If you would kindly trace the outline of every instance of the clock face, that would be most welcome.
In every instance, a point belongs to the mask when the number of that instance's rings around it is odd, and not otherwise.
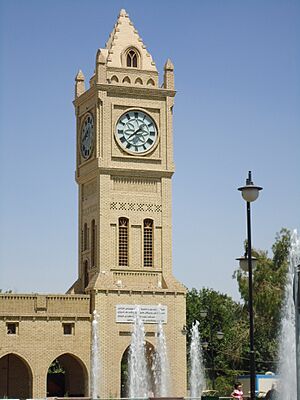
[[[157,129],[155,123],[151,117],[147,114],[141,111],[137,110],[132,110],[123,114],[119,119],[116,126],[116,130],[115,135],[118,142],[120,146],[128,152],[134,154],[141,154],[146,152],[150,150],[155,144],[157,140]]]
[[[91,155],[93,147],[94,127],[93,118],[92,114],[88,113],[84,119],[84,121],[81,130],[81,143],[80,141],[81,151],[82,157],[87,160]]]

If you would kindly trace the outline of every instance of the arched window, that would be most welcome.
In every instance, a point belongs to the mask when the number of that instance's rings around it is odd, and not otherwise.
[[[130,67],[137,68],[138,61],[137,57],[138,57],[136,52],[137,51],[131,50],[127,53],[126,62],[127,67]]]
[[[84,224],[83,235],[83,249],[84,251],[88,249],[88,228],[87,223]]]
[[[144,267],[153,267],[153,220],[149,219],[145,219],[144,222]]]
[[[85,289],[88,285],[89,281],[88,266],[88,262],[89,261],[85,260],[84,265],[84,272],[83,270],[84,276],[84,287]]]
[[[92,220],[91,227],[91,267],[94,267],[96,264],[96,229],[95,220]]]
[[[128,266],[128,228],[129,222],[127,218],[125,218],[121,217],[120,219],[119,217],[119,266]]]

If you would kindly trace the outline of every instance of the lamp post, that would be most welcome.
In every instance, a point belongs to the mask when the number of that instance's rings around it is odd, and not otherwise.
[[[213,342],[213,332],[211,314],[209,311],[205,310],[200,310],[200,316],[205,319],[208,315],[209,323],[209,338],[210,342],[202,342],[202,346],[206,351],[209,347],[212,366],[212,389],[215,390],[215,354]],[[216,336],[218,340],[220,340],[224,337],[224,333],[220,330],[216,332]]]
[[[263,187],[255,186],[252,181],[251,171],[249,171],[245,186],[238,188],[239,191],[241,191],[243,199],[246,201],[247,217],[247,250],[246,255],[247,255],[248,271],[249,302],[248,306],[249,312],[249,323],[250,345],[250,390],[251,400],[255,400],[255,364],[254,341],[254,329],[253,306],[253,266],[251,236],[251,214],[250,203],[254,201],[258,198],[260,189],[261,191]]]

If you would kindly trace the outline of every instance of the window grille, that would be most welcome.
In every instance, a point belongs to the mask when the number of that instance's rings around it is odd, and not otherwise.
[[[127,67],[130,67],[137,68],[137,54],[134,50],[130,50],[127,54]]]
[[[144,267],[153,267],[153,221],[149,219],[145,219],[147,220],[144,220]]]
[[[128,219],[126,218],[119,218],[119,266],[128,266]]]

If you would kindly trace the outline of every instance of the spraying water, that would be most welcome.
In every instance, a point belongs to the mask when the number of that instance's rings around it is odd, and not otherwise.
[[[135,311],[134,323],[129,353],[129,398],[143,398],[148,397],[149,389],[149,378],[147,366],[145,343],[145,336],[144,325],[142,320],[140,316],[140,311],[138,306]]]
[[[96,310],[93,311],[92,332],[92,338],[91,361],[91,398],[96,400],[99,396],[98,397],[99,383],[99,349],[98,326],[98,321],[99,317],[96,311]]]
[[[294,230],[291,239],[291,246],[289,258],[289,268],[285,290],[285,296],[282,311],[281,329],[279,351],[279,365],[280,385],[279,389],[280,395],[280,400],[295,400],[296,376],[296,355],[295,320],[295,307],[293,295],[294,276],[297,267],[300,263],[300,240],[296,230]]]
[[[161,319],[160,318],[157,327],[157,335],[156,333],[157,341],[157,345],[156,352],[154,358],[153,369],[156,391],[156,396],[161,397],[165,397],[170,396],[170,371],[168,358],[167,353],[167,349],[166,340]]]
[[[200,323],[196,320],[191,329],[190,357],[190,376],[189,380],[190,388],[190,397],[200,397],[205,387],[205,378],[203,365],[203,361],[201,349],[202,349],[201,344],[200,336],[198,327]]]

